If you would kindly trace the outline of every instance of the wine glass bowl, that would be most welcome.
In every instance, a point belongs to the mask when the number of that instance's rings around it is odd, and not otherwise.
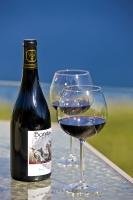
[[[91,135],[93,135],[97,133],[102,129],[105,124],[106,120],[106,112],[107,108],[105,100],[103,102],[103,94],[100,87],[96,86],[86,85],[82,85],[84,86],[78,86],[80,87],[74,86],[66,87],[63,92],[59,102],[58,117],[59,124],[60,124],[63,130],[65,129],[69,135],[76,137],[80,139],[85,139]],[[69,127],[67,127],[67,124],[69,124]],[[75,133],[77,135],[72,135]]]
[[[104,95],[101,87],[92,85],[80,85],[79,87],[75,86],[66,87],[63,91],[63,92],[60,98],[58,109],[58,121],[60,125],[64,132],[80,140],[80,178],[79,182],[70,184],[67,188],[66,186],[66,191],[80,193],[91,193],[91,189],[92,187],[85,182],[85,179],[83,175],[83,142],[89,137],[100,132],[106,123],[107,117],[107,107]],[[66,112],[66,104],[68,108],[69,106],[69,112]],[[83,110],[83,108],[84,104],[85,106]],[[93,189],[93,194],[94,192],[94,187]],[[72,101],[74,102],[72,105]],[[97,194],[97,189],[96,192]]]
[[[71,69],[67,69],[65,70],[59,70],[56,72],[55,72],[50,88],[50,98],[52,106],[56,109],[57,109],[59,100],[62,92],[65,87],[73,85],[79,85],[92,84],[92,79],[90,74],[89,71],[83,70],[78,70],[80,69],[75,70]]]

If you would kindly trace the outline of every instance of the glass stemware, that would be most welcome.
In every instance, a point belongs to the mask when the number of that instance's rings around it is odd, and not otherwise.
[[[52,106],[57,110],[59,104],[59,100],[63,90],[68,86],[75,85],[79,85],[92,84],[92,79],[90,74],[89,71],[83,70],[79,70],[67,69],[65,70],[60,70],[55,72],[50,88],[50,98]],[[72,138],[70,135],[70,146],[69,155],[66,157],[65,155],[61,160],[57,163],[63,166],[77,166],[77,159],[73,152],[72,145]]]
[[[70,135],[79,139],[80,143],[80,179],[76,183],[72,183],[66,186],[65,187],[64,189],[69,192],[82,194],[83,193],[87,194],[94,193],[98,194],[98,190],[87,183],[86,183],[84,175],[83,162],[83,142],[89,137],[99,133],[104,126],[106,122],[107,118],[107,107],[103,92],[102,91],[101,87],[97,86],[85,85],[81,85],[77,86],[72,86],[65,88],[62,94],[59,102],[58,111],[58,121],[61,127],[64,131],[66,133]],[[66,108],[67,105],[67,110]]]

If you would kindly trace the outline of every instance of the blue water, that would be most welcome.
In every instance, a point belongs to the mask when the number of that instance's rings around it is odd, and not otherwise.
[[[107,103],[110,102],[115,102],[120,103],[118,102],[127,103],[133,103],[133,87],[103,87],[103,92],[107,101]]]
[[[21,80],[22,64],[22,42],[24,38],[28,38],[35,37],[38,41],[38,47],[39,69],[40,80],[44,82],[50,83],[54,73],[57,69],[70,68],[83,68],[89,70],[96,84],[111,86],[120,86],[124,87],[133,86],[133,24],[133,1],[129,0],[71,0],[63,1],[59,0],[53,1],[47,1],[25,0],[21,1],[15,0],[13,1],[5,0],[0,2],[0,80]]]
[[[107,102],[107,104],[110,103],[120,103],[118,102],[127,103],[133,103],[133,87],[110,87],[104,86],[102,89],[105,96],[105,98]],[[17,97],[19,90],[20,86],[20,82],[1,82],[0,80],[0,102],[6,102],[11,104],[15,104],[14,103]],[[50,88],[50,84],[45,83],[41,83],[41,86],[48,104],[50,104],[49,95]]]

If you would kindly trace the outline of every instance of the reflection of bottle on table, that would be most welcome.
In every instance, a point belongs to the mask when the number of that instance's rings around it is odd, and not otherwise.
[[[48,186],[46,187],[37,187],[33,189],[34,188],[29,188],[28,191],[28,200],[34,200],[32,199],[38,200],[47,199],[45,200],[50,200],[51,199],[50,188],[52,187]]]
[[[51,183],[50,179],[48,180],[37,182],[21,182],[13,180],[11,180],[11,200],[40,200],[44,199],[47,200],[51,200]]]

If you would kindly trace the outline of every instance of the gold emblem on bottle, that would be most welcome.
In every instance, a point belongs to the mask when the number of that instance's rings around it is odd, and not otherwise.
[[[36,61],[36,51],[34,50],[27,50],[26,53],[26,60],[30,63],[35,63]]]

